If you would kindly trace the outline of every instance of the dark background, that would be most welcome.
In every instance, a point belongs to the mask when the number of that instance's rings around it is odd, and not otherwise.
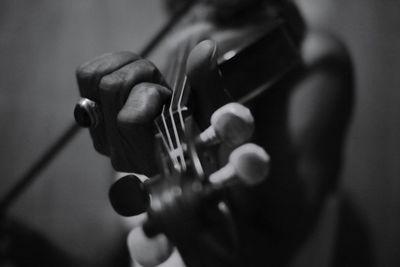
[[[400,189],[400,118],[400,76],[397,72],[400,68],[400,2],[395,0],[298,0],[299,4],[311,27],[327,28],[342,38],[351,52],[355,64],[356,82],[356,106],[348,138],[345,161],[341,183],[340,197],[329,200],[317,228],[294,261],[295,266],[400,266]],[[1,0],[0,8],[0,197],[4,194],[21,174],[41,153],[49,143],[57,138],[72,121],[72,108],[78,97],[74,74],[75,66],[105,52],[116,50],[138,51],[165,19],[158,0],[35,0]],[[107,266],[108,258],[120,248],[115,244],[122,241],[121,222],[108,205],[107,193],[112,173],[108,160],[94,153],[87,132],[82,132],[41,177],[12,208],[11,215],[39,232],[69,254],[89,266]]]

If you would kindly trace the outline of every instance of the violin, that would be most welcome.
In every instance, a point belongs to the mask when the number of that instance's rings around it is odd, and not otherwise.
[[[162,112],[154,122],[155,127],[156,153],[158,160],[159,174],[144,182],[132,174],[118,180],[110,189],[110,199],[115,211],[124,216],[131,216],[147,212],[147,218],[143,225],[133,231],[137,242],[147,244],[143,247],[150,248],[145,254],[139,248],[135,253],[135,257],[141,264],[154,266],[161,263],[170,255],[173,246],[177,247],[187,267],[214,266],[238,266],[240,254],[238,233],[231,206],[227,197],[232,186],[256,186],[266,178],[269,168],[270,160],[268,154],[258,145],[249,143],[254,129],[254,120],[248,107],[253,100],[263,95],[298,65],[300,61],[297,49],[286,29],[284,21],[278,19],[262,33],[221,55],[218,60],[223,90],[216,92],[193,92],[185,74],[185,63],[192,44],[179,51],[171,65],[167,78],[173,93],[171,99],[163,107]],[[218,154],[219,146],[229,146],[232,150],[227,163],[221,161]],[[195,102],[205,98],[213,94],[213,101],[207,105]]]
[[[143,183],[136,177],[131,175],[121,179],[110,189],[110,198],[115,210],[125,217],[147,212],[148,218],[143,227],[136,230],[137,241],[149,244],[155,251],[151,256],[137,255],[144,263],[154,265],[153,258],[160,262],[165,259],[153,256],[161,251],[170,252],[172,247],[171,243],[176,246],[187,266],[237,266],[236,257],[241,257],[238,245],[240,241],[232,214],[234,213],[227,198],[229,188],[235,185],[244,186],[254,186],[262,181],[267,174],[269,161],[268,156],[262,148],[254,144],[243,144],[249,141],[254,127],[251,112],[246,106],[250,106],[252,101],[264,94],[300,63],[296,46],[286,28],[284,21],[277,20],[265,31],[222,54],[218,63],[224,90],[220,92],[211,106],[197,105],[194,109],[191,103],[192,94],[200,99],[211,94],[215,97],[215,92],[191,92],[182,68],[187,56],[187,50],[177,57],[169,83],[173,85],[174,97],[164,106],[164,110],[155,122],[157,133],[155,137],[158,148],[160,174]],[[0,204],[0,215],[5,214],[8,207],[34,179],[38,174],[78,131],[78,126],[74,123],[68,130],[26,173],[19,182],[6,196]],[[231,153],[229,162],[224,165],[218,158],[218,147],[225,144],[237,148]],[[174,25],[175,19],[154,38],[141,54],[148,54],[169,28]],[[164,246],[152,245],[155,239],[160,238],[160,234],[167,236],[169,241],[164,240]],[[85,117],[96,121],[96,114],[89,114]],[[120,191],[129,191],[127,196]]]

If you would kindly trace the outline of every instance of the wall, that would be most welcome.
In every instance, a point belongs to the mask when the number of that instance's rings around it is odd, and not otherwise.
[[[42,0],[35,1],[11,0],[0,1],[0,145],[0,168],[1,172],[0,197],[6,192],[27,167],[31,165],[50,143],[54,141],[67,127],[73,121],[72,110],[79,97],[74,75],[75,68],[81,63],[103,53],[115,50],[138,50],[163,21],[158,2],[122,0],[115,1],[97,0],[74,0],[64,1]],[[78,260],[84,266],[110,266],[107,262],[125,243],[121,230],[119,218],[112,210],[108,202],[107,191],[112,179],[109,161],[93,152],[88,133],[82,131],[78,136],[15,204],[9,214],[50,240],[52,246],[56,246]]]
[[[400,185],[400,170],[399,166],[400,158],[399,124],[400,78],[397,73],[400,68],[400,35],[398,29],[400,22],[399,14],[400,10],[400,2],[389,0],[298,0],[302,7],[311,25],[318,25],[326,28],[340,36],[346,43],[353,57],[356,73],[356,105],[352,124],[348,138],[345,167],[343,173],[342,186],[345,202],[342,206],[342,224],[338,244],[343,246],[339,255],[347,254],[346,261],[352,261],[355,257],[359,257],[363,263],[367,262],[374,263],[378,266],[400,266],[400,230],[399,226],[400,206],[400,198],[398,192]],[[353,264],[341,266],[357,266]]]

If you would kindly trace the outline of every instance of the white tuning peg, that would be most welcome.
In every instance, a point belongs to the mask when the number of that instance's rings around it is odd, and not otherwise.
[[[263,148],[259,146],[254,144],[248,143],[237,148],[230,154],[229,161],[225,166],[216,172],[210,175],[209,179],[211,183],[216,184],[221,184],[233,179],[237,178],[242,182],[247,185],[254,185],[259,183],[265,179],[269,171],[270,163],[270,158]]]
[[[235,147],[249,140],[253,133],[254,129],[254,119],[249,109],[238,103],[230,103],[223,106],[214,112],[211,118],[211,125],[203,132],[199,136],[201,143],[208,145],[213,145],[222,142],[231,147]]]
[[[138,262],[141,265],[145,267],[150,267],[157,266],[165,261],[169,258],[173,251],[173,246],[168,240],[166,236],[162,234],[158,234],[157,236],[151,238],[147,237],[144,232],[142,227],[138,227],[131,231],[128,237],[128,245],[132,258]]]

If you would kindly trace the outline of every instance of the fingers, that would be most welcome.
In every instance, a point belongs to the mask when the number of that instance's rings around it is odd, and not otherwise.
[[[98,57],[93,60],[83,64],[77,68],[76,75],[80,93],[82,97],[88,98],[100,104],[100,100],[98,87],[99,83],[103,76],[113,72],[125,65],[138,59],[139,59],[139,56],[130,52],[121,52],[109,53]],[[92,137],[94,147],[100,154],[109,155],[109,148],[107,139],[105,133],[105,127],[104,123],[100,123],[95,129],[90,129],[90,133]]]
[[[171,95],[160,72],[151,62],[129,52],[119,52],[104,55],[78,68],[77,77],[81,95],[96,101],[99,105],[102,113],[102,120],[99,126],[90,129],[96,151],[110,156],[114,168],[119,171],[130,172],[134,171],[152,175],[156,169],[153,159],[153,137],[152,130],[153,120],[161,110],[162,104]]]
[[[141,59],[128,64],[116,71],[102,78],[99,85],[100,100],[104,118],[105,130],[107,138],[112,165],[116,170],[126,172],[139,171],[148,175],[153,174],[156,167],[154,162],[153,137],[152,132],[153,120],[161,110],[162,104],[169,96],[169,89],[159,84],[165,84],[163,77],[154,65],[146,60]]]
[[[217,49],[216,45],[213,41],[207,40],[202,42],[201,42],[193,49],[188,58],[187,65],[187,75],[191,86],[195,101],[194,106],[195,104],[194,110],[201,110],[201,114],[196,114],[202,129],[204,125],[209,123],[209,119],[213,112],[221,106],[230,101],[229,97],[223,89],[222,81],[217,64]],[[211,94],[213,98],[209,98]],[[207,106],[203,104],[207,102]]]
[[[85,97],[95,101],[99,101],[98,89],[98,85],[100,81],[104,76],[117,70],[123,66],[140,58],[139,56],[133,53],[125,51],[110,53],[98,57],[93,60],[83,64],[76,69],[76,75],[79,87],[80,92],[82,97]]]
[[[187,65],[187,74],[191,80],[193,85],[198,83],[204,77],[207,81],[216,77],[209,77],[210,74],[214,74],[217,70],[217,51],[216,44],[210,40],[206,40],[199,43],[191,52],[188,58]]]
[[[77,75],[81,95],[99,103],[103,119],[99,126],[90,130],[95,148],[99,152],[110,156],[113,166],[117,171],[130,172],[139,172],[148,175],[153,175],[157,169],[154,161],[153,122],[157,115],[161,112],[162,104],[169,98],[171,94],[160,72],[152,63],[132,53],[126,52],[119,52],[104,55],[78,68]],[[198,116],[201,129],[209,124],[209,117],[218,107],[227,102],[227,98],[222,89],[221,82],[217,65],[216,47],[213,41],[203,41],[195,47],[189,56],[187,64],[187,74],[196,99],[193,109],[203,116]],[[209,100],[212,94],[212,101]]]
[[[103,108],[107,110],[110,109],[109,105],[115,106],[118,110],[122,107],[132,88],[136,85],[143,82],[150,82],[165,85],[164,79],[158,70],[150,61],[143,59],[138,59],[103,77],[100,81],[99,88],[100,98]]]
[[[157,84],[144,82],[137,85],[132,89],[124,105],[120,111],[118,115],[118,121],[120,129],[129,129],[139,124],[140,125],[146,124],[152,121],[159,115],[161,111],[162,105],[171,95],[171,91],[167,88],[163,86]]]

